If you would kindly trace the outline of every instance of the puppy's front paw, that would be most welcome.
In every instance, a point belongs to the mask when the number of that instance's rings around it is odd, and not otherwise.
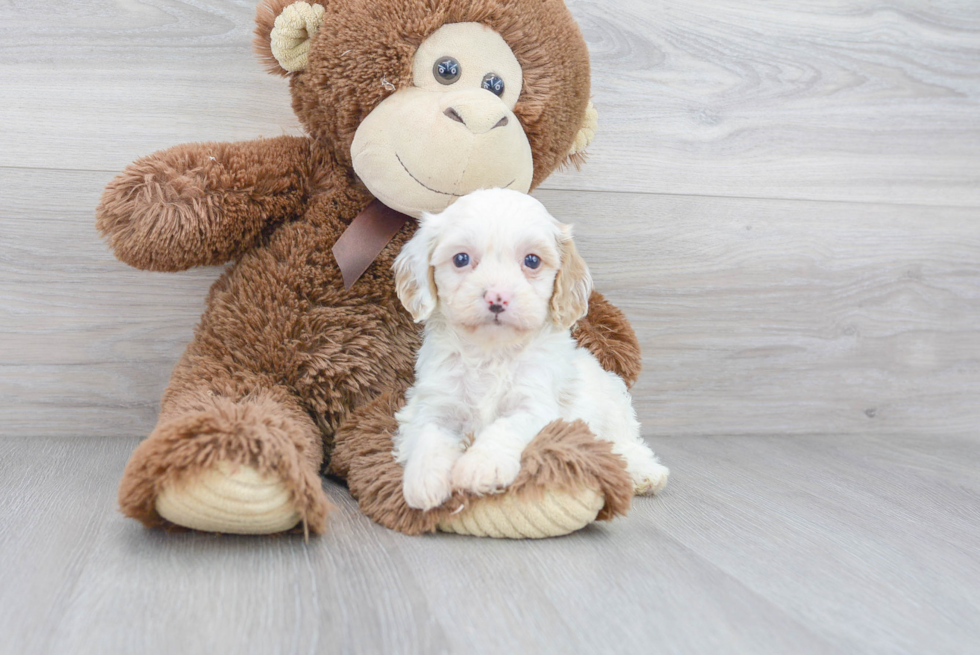
[[[454,488],[470,491],[479,494],[488,494],[500,491],[512,483],[516,478],[520,470],[520,456],[497,450],[488,450],[472,447],[457,461],[452,471],[452,484]]]
[[[424,466],[421,462],[410,460],[405,468],[403,483],[403,494],[408,505],[414,509],[427,510],[440,506],[449,498],[452,492],[450,471]]]

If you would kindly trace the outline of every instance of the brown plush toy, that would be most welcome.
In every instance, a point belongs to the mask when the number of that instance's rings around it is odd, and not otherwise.
[[[330,507],[320,476],[322,471],[344,478],[363,511],[378,523],[411,534],[437,530],[502,537],[561,535],[628,510],[633,489],[623,461],[581,423],[554,422],[527,447],[518,480],[503,493],[484,497],[455,496],[442,507],[425,513],[407,507],[401,493],[401,469],[392,455],[393,415],[411,381],[420,331],[396,299],[391,264],[423,211],[440,211],[461,195],[485,187],[535,188],[557,167],[577,160],[595,129],[586,44],[562,0],[322,0],[321,4],[266,0],[258,7],[257,49],[272,71],[289,77],[293,106],[309,136],[177,146],[134,162],[107,187],[97,210],[97,225],[120,260],[142,269],[165,271],[234,262],[210,290],[207,309],[165,392],[158,426],[132,455],[119,488],[122,512],[150,526],[182,526],[214,532],[274,533],[298,526],[322,534]],[[637,340],[623,315],[596,293],[575,335],[609,369],[634,383],[641,365]]]

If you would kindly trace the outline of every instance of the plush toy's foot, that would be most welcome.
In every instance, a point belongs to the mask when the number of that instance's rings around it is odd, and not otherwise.
[[[557,491],[546,491],[532,502],[513,495],[488,496],[463,508],[458,513],[447,516],[438,522],[436,527],[440,531],[472,536],[519,539],[564,536],[580,529],[595,521],[606,502],[603,495],[591,487],[583,487],[577,492]]]
[[[273,475],[262,475],[253,466],[243,465],[236,467],[222,460],[212,469],[202,471],[191,479],[164,486],[157,497],[155,507],[160,516],[174,524],[202,531],[243,534],[269,534],[288,530],[296,526],[302,519],[284,482]]]
[[[322,452],[318,431],[307,415],[289,405],[288,398],[276,399],[272,393],[257,392],[238,402],[218,397],[207,397],[183,415],[168,414],[132,455],[120,484],[119,501],[122,512],[150,527],[175,525],[204,531],[243,534],[267,534],[285,531],[301,523],[313,533],[325,532],[327,514],[332,508],[323,490],[319,469]]]
[[[623,459],[612,452],[611,444],[595,438],[584,422],[567,423],[559,420],[546,427],[524,450],[517,479],[502,493],[484,496],[458,492],[441,507],[424,512],[409,507],[402,493],[402,468],[392,455],[392,437],[398,427],[393,417],[398,405],[398,400],[390,394],[356,411],[339,431],[331,465],[333,471],[347,478],[349,488],[366,514],[380,524],[407,534],[417,534],[439,530],[477,536],[505,538],[535,538],[565,535],[580,529],[597,520],[606,520],[628,512],[635,487]]]

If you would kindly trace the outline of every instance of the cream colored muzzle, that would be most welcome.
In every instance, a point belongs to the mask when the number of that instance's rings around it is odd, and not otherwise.
[[[481,88],[446,92],[409,87],[389,96],[363,120],[355,134],[351,149],[354,170],[374,196],[392,208],[417,218],[424,212],[440,212],[462,195],[484,188],[508,188],[528,193],[533,175],[533,162],[530,144],[516,116],[499,98]]]

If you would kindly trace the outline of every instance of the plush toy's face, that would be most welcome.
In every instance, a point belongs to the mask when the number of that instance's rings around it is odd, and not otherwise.
[[[412,216],[443,210],[460,197],[477,189],[498,187],[527,192],[559,166],[577,157],[594,133],[594,111],[590,108],[588,54],[581,34],[561,0],[431,0],[423,5],[413,0],[323,0],[323,4],[266,0],[259,8],[256,47],[277,72],[291,75],[294,108],[309,132],[342,163],[350,166],[370,192],[389,206]]]
[[[356,131],[351,149],[354,170],[372,193],[390,207],[411,215],[440,211],[465,194],[482,188],[499,187],[528,192],[534,172],[531,148],[521,124],[513,112],[523,84],[522,70],[515,56],[500,35],[479,23],[457,23],[443,26],[423,42],[412,61],[413,85],[390,95],[364,119]]]

